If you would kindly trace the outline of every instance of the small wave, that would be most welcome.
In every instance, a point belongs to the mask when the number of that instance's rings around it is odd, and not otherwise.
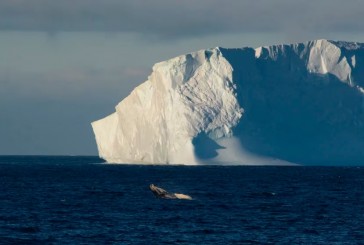
[[[23,227],[10,227],[11,230],[16,231],[23,233],[36,233],[40,232],[40,228],[35,226],[25,226]]]

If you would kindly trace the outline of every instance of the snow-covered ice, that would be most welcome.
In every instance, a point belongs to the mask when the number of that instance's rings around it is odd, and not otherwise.
[[[100,156],[108,162],[116,163],[161,164],[227,164],[284,165],[292,163],[313,164],[353,163],[364,162],[364,45],[359,43],[316,40],[303,43],[284,45],[276,45],[256,48],[226,49],[219,47],[183,55],[154,65],[153,70],[147,81],[134,89],[131,94],[117,105],[115,113],[92,123]]]

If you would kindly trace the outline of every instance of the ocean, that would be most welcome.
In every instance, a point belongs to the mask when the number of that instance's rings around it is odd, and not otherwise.
[[[324,167],[204,166],[160,166],[104,164],[102,160],[96,157],[2,156],[0,160],[0,244],[201,244],[364,244],[364,167]],[[157,199],[149,189],[151,183],[170,191],[190,195],[194,200]]]

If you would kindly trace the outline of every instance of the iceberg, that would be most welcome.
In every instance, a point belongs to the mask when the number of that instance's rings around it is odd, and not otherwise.
[[[321,165],[336,164],[357,164],[364,163],[364,44],[359,43],[325,40],[315,40],[297,44],[265,46],[254,49],[249,47],[234,49],[228,49],[219,47],[198,51],[155,64],[151,74],[146,81],[136,88],[116,106],[115,113],[92,123],[100,157],[111,163],[164,164],[232,164],[255,165],[288,165],[293,163]]]

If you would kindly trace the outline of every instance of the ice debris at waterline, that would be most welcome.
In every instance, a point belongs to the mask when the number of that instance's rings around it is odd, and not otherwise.
[[[149,187],[152,192],[157,198],[170,199],[179,199],[192,200],[192,197],[188,195],[177,193],[170,193],[163,189],[154,185],[155,184],[151,184]]]
[[[102,119],[92,123],[100,156],[108,162],[119,163],[202,164],[231,164],[276,165],[294,163],[323,165],[328,164],[364,163],[364,44],[359,43],[322,40],[317,40],[297,44],[268,46],[256,48],[227,49],[219,47],[183,55],[154,65],[153,70],[147,81],[134,89],[131,94],[116,106],[116,112]]]

